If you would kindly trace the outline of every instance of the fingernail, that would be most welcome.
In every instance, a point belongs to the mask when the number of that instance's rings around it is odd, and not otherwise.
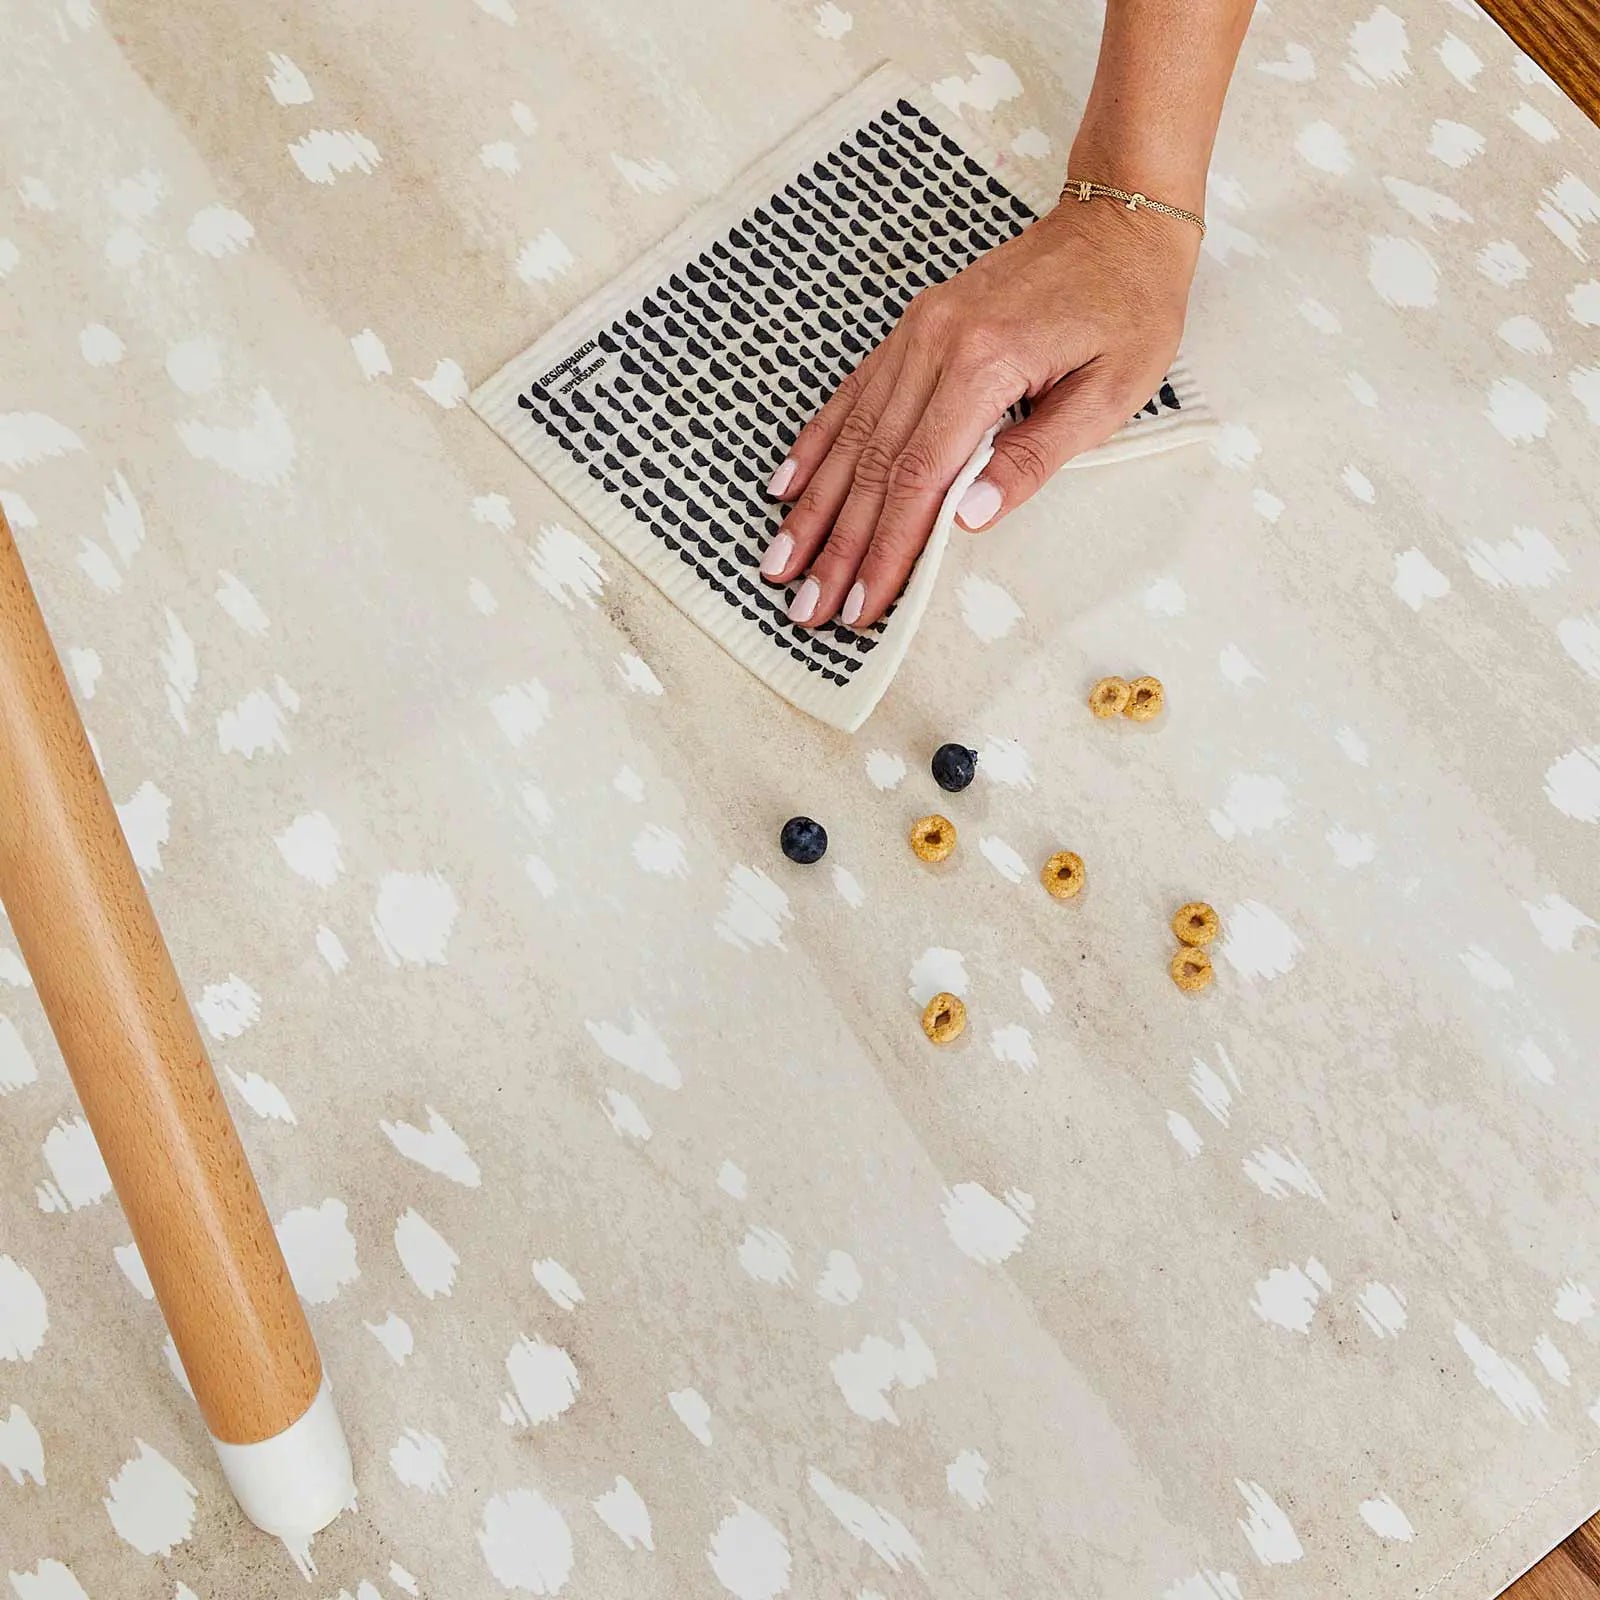
[[[820,586],[814,578],[807,578],[796,593],[789,606],[787,613],[790,620],[801,624],[808,623],[815,610],[820,596]]]
[[[1000,490],[987,480],[979,479],[966,490],[956,509],[956,519],[969,531],[976,531],[986,526],[997,515],[1003,499]]]
[[[866,596],[863,582],[857,581],[850,590],[842,608],[841,619],[845,625],[852,626],[857,622],[863,612]]]
[[[769,497],[776,498],[782,497],[789,487],[795,477],[798,464],[791,458],[781,463],[771,477],[767,485],[766,492]]]
[[[779,532],[774,538],[764,554],[760,564],[760,570],[764,576],[775,578],[781,575],[790,560],[794,547],[794,539],[785,532]]]

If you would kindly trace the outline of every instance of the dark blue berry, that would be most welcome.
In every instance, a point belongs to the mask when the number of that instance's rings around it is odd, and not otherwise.
[[[818,823],[809,817],[797,816],[788,820],[783,827],[780,839],[782,851],[787,858],[799,864],[811,864],[821,859],[826,852],[828,840],[826,830]]]
[[[976,751],[956,743],[946,743],[934,753],[931,764],[932,773],[940,788],[950,792],[961,792],[973,782],[979,757]]]

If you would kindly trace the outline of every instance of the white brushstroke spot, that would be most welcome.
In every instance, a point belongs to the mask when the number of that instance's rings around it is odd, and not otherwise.
[[[1247,1516],[1237,1522],[1258,1561],[1265,1566],[1293,1564],[1304,1556],[1303,1547],[1288,1517],[1259,1483],[1236,1480],[1236,1487],[1246,1503]]]
[[[370,922],[381,949],[392,965],[444,965],[447,960],[447,946],[459,909],[455,893],[439,873],[410,873],[391,871],[383,876]]]
[[[337,828],[326,814],[319,811],[298,815],[274,841],[285,863],[300,877],[320,887],[331,887],[344,869]]]
[[[24,1478],[31,1478],[36,1486],[43,1487],[46,1482],[42,1441],[30,1418],[20,1405],[13,1403],[7,1416],[0,1418],[0,1469],[7,1473],[15,1485],[22,1485]]]
[[[721,1587],[738,1600],[774,1600],[789,1590],[791,1578],[791,1554],[785,1537],[769,1519],[742,1501],[734,1499],[735,1510],[724,1517],[712,1535],[706,1557]]]
[[[451,1486],[452,1479],[446,1466],[447,1451],[438,1437],[428,1432],[408,1427],[388,1452],[390,1468],[400,1483],[428,1495],[443,1495]]]
[[[651,1022],[635,1010],[630,1009],[628,1027],[607,1021],[585,1023],[586,1030],[607,1058],[663,1088],[676,1090],[682,1087],[682,1073],[673,1061],[668,1047]]]
[[[575,1403],[581,1387],[578,1371],[569,1354],[563,1347],[522,1335],[507,1355],[505,1363],[513,1388],[501,1401],[500,1416],[506,1424],[525,1427],[542,1425],[561,1415]]]
[[[186,231],[186,239],[192,251],[217,260],[247,248],[254,236],[253,225],[240,213],[220,203],[213,203],[196,212]]]
[[[1407,1324],[1406,1298],[1401,1291],[1377,1280],[1366,1283],[1358,1298],[1358,1307],[1367,1326],[1381,1338],[1397,1338]]]
[[[745,1273],[754,1281],[770,1285],[793,1286],[796,1281],[791,1247],[784,1237],[769,1228],[753,1227],[748,1229],[738,1249],[738,1259]]]
[[[1255,1284],[1250,1307],[1262,1320],[1290,1331],[1308,1334],[1320,1297],[1332,1287],[1325,1269],[1312,1257],[1303,1269],[1295,1264],[1273,1269]]]
[[[1025,1241],[1033,1220],[1034,1201],[1030,1195],[1014,1188],[1007,1190],[1003,1202],[978,1182],[962,1182],[945,1191],[940,1210],[951,1239],[964,1254],[984,1265],[999,1264],[1017,1252]]]
[[[670,1392],[667,1397],[669,1405],[685,1428],[704,1446],[710,1447],[713,1441],[710,1424],[712,1414],[709,1405],[697,1390],[691,1389]]]
[[[547,228],[524,244],[517,257],[515,268],[520,280],[529,284],[548,282],[568,272],[576,260],[567,245],[551,230]]]
[[[532,1269],[534,1279],[554,1303],[562,1310],[571,1310],[585,1299],[581,1288],[570,1272],[558,1261],[552,1258],[546,1258],[534,1262]]]
[[[355,1239],[349,1228],[347,1206],[337,1198],[328,1198],[319,1205],[296,1208],[286,1213],[276,1225],[277,1237],[299,1297],[310,1305],[327,1304],[336,1298],[341,1289],[357,1281],[360,1276]]]
[[[986,1482],[989,1466],[984,1457],[976,1450],[969,1448],[962,1450],[946,1467],[946,1482],[950,1493],[975,1511],[990,1502]]]
[[[718,937],[740,950],[749,951],[760,947],[783,948],[782,926],[791,916],[787,894],[761,870],[737,864],[729,872],[725,888],[725,903],[714,924]]]
[[[1408,1542],[1415,1538],[1415,1530],[1404,1512],[1388,1495],[1384,1495],[1360,1502],[1359,1515],[1372,1532],[1386,1540]]]
[[[830,1371],[848,1407],[856,1415],[873,1422],[886,1421],[897,1426],[899,1420],[887,1396],[892,1387],[914,1389],[938,1375],[934,1355],[913,1326],[904,1321],[899,1322],[900,1344],[875,1334],[867,1336],[858,1347],[841,1352],[830,1361]]]
[[[145,1556],[169,1556],[178,1545],[188,1540],[193,1530],[197,1489],[158,1451],[136,1438],[138,1455],[124,1462],[109,1484],[103,1503],[116,1533],[134,1549]]]
[[[252,396],[250,421],[236,426],[214,425],[193,418],[176,423],[178,437],[192,456],[222,468],[246,482],[265,487],[279,487],[288,481],[296,456],[296,442],[288,420],[275,399],[265,388],[258,387]]]
[[[651,1520],[646,1505],[628,1480],[618,1475],[612,1488],[599,1496],[591,1504],[602,1521],[621,1541],[625,1549],[632,1550],[638,1547],[654,1551]]]
[[[303,176],[317,185],[333,184],[339,176],[355,172],[370,174],[383,159],[374,143],[359,131],[315,129],[289,144],[288,153]]]
[[[271,70],[265,81],[271,95],[279,105],[290,106],[310,103],[313,98],[312,88],[303,71],[286,55],[276,52],[268,52],[268,59]]]
[[[414,1208],[408,1208],[397,1220],[392,1240],[402,1265],[418,1290],[429,1300],[452,1294],[460,1255]]]
[[[1022,608],[1011,595],[997,583],[976,573],[969,573],[964,576],[957,593],[957,597],[963,621],[976,637],[985,644],[993,643],[1008,635],[1023,616]]]
[[[0,1361],[30,1361],[42,1345],[49,1326],[47,1304],[42,1290],[27,1269],[8,1255],[0,1254]]]
[[[597,552],[573,531],[560,524],[541,525],[538,542],[530,560],[530,573],[541,588],[569,610],[577,600],[592,610],[607,577]]]
[[[1439,275],[1437,263],[1422,246],[1411,240],[1390,235],[1372,237],[1369,241],[1368,274],[1369,282],[1385,304],[1402,309],[1426,309],[1436,304]]]
[[[261,997],[249,984],[231,972],[226,980],[220,983],[206,986],[195,1006],[196,1013],[213,1039],[219,1041],[239,1037],[259,1021],[261,1014]]]
[[[38,1081],[37,1067],[23,1039],[10,1018],[0,1014],[0,1097]]]
[[[481,1181],[480,1170],[461,1137],[432,1106],[425,1106],[426,1131],[406,1122],[391,1123],[380,1119],[379,1127],[401,1155],[431,1171],[465,1187],[477,1188]]]
[[[813,1465],[808,1471],[808,1482],[813,1491],[847,1532],[866,1545],[892,1572],[899,1573],[905,1565],[921,1573],[923,1558],[919,1544],[902,1522],[895,1516],[835,1482]]]
[[[279,1087],[252,1070],[241,1077],[230,1066],[226,1071],[229,1080],[253,1112],[264,1119],[277,1121],[291,1125],[296,1124],[296,1117],[286,1097]]]
[[[477,1537],[480,1550],[492,1576],[505,1589],[540,1596],[555,1596],[564,1588],[572,1572],[574,1557],[570,1530],[561,1512],[534,1490],[518,1489],[494,1495],[486,1504]]]
[[[826,1302],[841,1307],[853,1304],[860,1294],[863,1284],[861,1272],[855,1260],[846,1252],[836,1249],[829,1252],[815,1287],[816,1294]]]
[[[1547,768],[1544,779],[1544,793],[1552,805],[1568,817],[1588,823],[1600,822],[1600,745],[1575,748],[1560,757]]]
[[[1252,900],[1237,904],[1224,919],[1226,934],[1221,952],[1222,956],[1239,975],[1246,978],[1269,980],[1285,975],[1292,969],[1303,946],[1297,934],[1269,907]]]
[[[1502,1356],[1484,1341],[1465,1322],[1457,1321],[1454,1330],[1457,1343],[1470,1360],[1478,1382],[1496,1398],[1514,1418],[1525,1425],[1532,1420],[1548,1426],[1545,1403],[1533,1381],[1517,1364]]]

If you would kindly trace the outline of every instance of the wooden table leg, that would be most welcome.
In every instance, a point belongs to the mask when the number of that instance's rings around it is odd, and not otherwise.
[[[92,752],[9,528],[0,512],[0,896],[112,1180],[230,1485],[253,1522],[299,1548],[353,1497],[350,1458],[308,1323]]]

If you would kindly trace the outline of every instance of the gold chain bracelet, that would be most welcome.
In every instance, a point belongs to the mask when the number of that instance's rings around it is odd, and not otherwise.
[[[1084,203],[1095,197],[1110,198],[1122,203],[1130,210],[1146,209],[1190,223],[1198,227],[1203,237],[1207,228],[1202,217],[1184,209],[1151,199],[1138,192],[1131,193],[1115,187],[1087,180],[1068,177],[1062,198],[1072,197]]]

